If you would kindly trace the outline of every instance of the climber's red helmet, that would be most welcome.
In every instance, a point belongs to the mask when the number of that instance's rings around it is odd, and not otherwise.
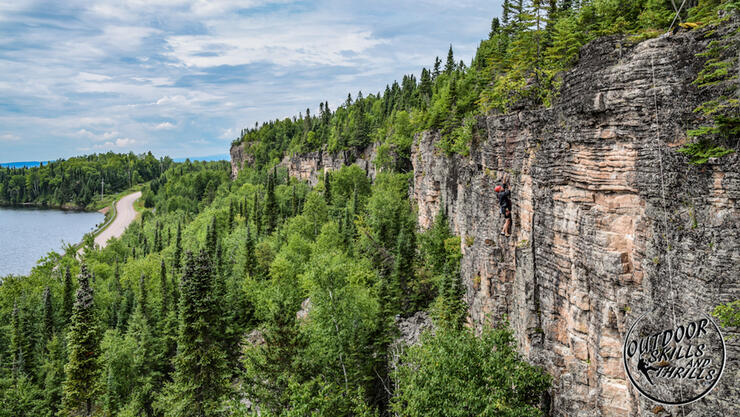
[[[504,190],[503,189],[501,185],[499,185],[494,188],[495,193],[496,192],[500,192]]]

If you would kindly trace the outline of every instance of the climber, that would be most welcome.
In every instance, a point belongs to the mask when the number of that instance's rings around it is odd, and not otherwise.
[[[506,181],[501,185],[496,186],[494,190],[496,192],[500,207],[501,213],[505,217],[505,222],[502,230],[500,235],[505,235],[506,237],[510,237],[511,215],[511,210],[512,206],[510,198],[510,192]]]

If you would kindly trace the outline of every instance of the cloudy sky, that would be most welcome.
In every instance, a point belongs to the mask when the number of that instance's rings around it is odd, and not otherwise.
[[[491,18],[500,13],[500,1],[446,0],[302,1],[280,0],[91,0],[39,1],[17,0],[0,2],[0,162],[53,159],[94,152],[151,152],[176,157],[224,154],[241,128],[267,120],[295,115],[309,107],[314,111],[326,99],[333,110],[348,94],[381,92],[388,83],[432,65],[436,55],[444,58],[451,43],[458,59],[470,60],[480,39],[487,36]]]

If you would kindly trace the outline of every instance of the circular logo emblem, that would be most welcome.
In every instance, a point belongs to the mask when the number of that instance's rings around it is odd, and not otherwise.
[[[658,403],[669,405],[681,405],[688,404],[705,396],[715,387],[721,376],[726,362],[725,343],[719,328],[707,314],[680,308],[659,307],[651,312],[645,313],[634,322],[627,333],[623,348],[623,357],[626,374],[633,385],[641,394]]]

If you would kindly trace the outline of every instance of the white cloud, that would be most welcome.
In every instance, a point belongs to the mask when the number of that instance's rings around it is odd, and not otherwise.
[[[17,135],[7,133],[9,134],[4,134],[0,135],[0,141],[5,142],[14,142],[20,140],[20,137]]]
[[[119,138],[115,140],[115,146],[119,147],[124,147],[133,145],[136,141],[134,139],[128,138]]]
[[[169,122],[161,122],[163,123],[156,124],[153,128],[156,130],[166,130],[175,129],[176,127],[175,125]]]
[[[236,135],[235,133],[235,129],[231,128],[227,129],[223,129],[222,132],[222,133],[220,136],[221,139],[234,139],[232,138]]]
[[[226,65],[235,66],[261,62],[285,66],[305,65],[338,66],[357,66],[368,57],[357,57],[362,53],[388,41],[374,38],[369,30],[360,27],[342,24],[328,25],[319,21],[293,22],[267,22],[257,25],[244,24],[239,30],[223,30],[226,32],[209,35],[193,35],[173,36],[166,38],[172,52],[167,54],[188,67],[206,68]]]

